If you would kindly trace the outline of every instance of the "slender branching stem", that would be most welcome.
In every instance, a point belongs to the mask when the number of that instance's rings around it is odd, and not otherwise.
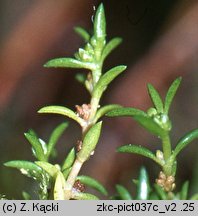
[[[68,177],[66,182],[67,188],[65,191],[65,199],[67,200],[71,199],[72,195],[72,189],[78,175],[80,171],[82,166],[83,166],[84,162],[80,161],[78,157],[77,157],[73,165],[70,173]],[[91,108],[89,117],[86,121],[87,125],[86,123],[85,126],[82,127],[82,139],[83,139],[89,129],[93,124],[93,120],[96,114],[97,110],[99,106],[99,104],[100,98],[98,98],[92,97],[90,102]],[[99,76],[101,75],[101,68],[97,71]]]

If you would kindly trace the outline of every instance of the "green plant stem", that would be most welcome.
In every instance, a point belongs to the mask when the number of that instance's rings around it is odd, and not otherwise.
[[[90,102],[91,108],[91,110],[88,122],[90,123],[88,124],[92,124],[92,122],[96,114],[97,110],[99,106],[99,104],[100,98],[98,98],[92,97]],[[93,76],[93,86],[95,86],[98,81],[99,80],[102,73],[102,63],[100,63],[99,65],[98,63],[98,68],[96,70],[92,71],[92,74],[95,74],[95,76]]]
[[[93,79],[93,86],[97,83],[100,78],[100,77],[102,73],[102,63],[98,63],[97,65],[96,63],[96,69],[92,71]]]
[[[163,171],[166,176],[170,176],[175,175],[174,166],[175,159],[173,158],[171,154],[172,152],[171,148],[171,144],[170,140],[169,133],[166,133],[162,138],[162,145],[164,157],[165,163],[163,166]]]
[[[72,194],[72,189],[74,184],[76,180],[76,178],[78,174],[79,173],[81,168],[83,164],[83,162],[81,162],[77,157],[73,165],[70,173],[67,180],[67,184],[68,186],[65,191],[65,200],[69,200],[71,198]]]
[[[67,182],[67,187],[65,191],[65,199],[67,200],[71,199],[72,195],[72,189],[77,177],[79,172],[80,172],[81,168],[82,167],[84,163],[77,158],[79,157],[77,157],[73,165],[70,173],[67,179],[66,184]],[[89,117],[86,121],[87,125],[86,123],[84,127],[82,127],[82,139],[83,139],[89,129],[93,124],[93,120],[96,114],[97,110],[99,106],[99,104],[100,98],[91,98],[90,104],[91,104],[90,116]],[[98,70],[98,74],[100,72],[101,75],[101,68],[99,72]]]
[[[171,155],[171,150],[172,152],[171,148],[171,144],[170,139],[168,132],[167,134],[166,132],[162,138],[162,145],[163,151],[165,162],[169,160],[167,159],[169,159]]]
[[[88,122],[89,120],[89,124],[92,124],[92,122],[96,114],[97,110],[99,106],[99,103],[100,99],[98,98],[92,98],[90,103],[91,105],[91,109],[90,116]]]

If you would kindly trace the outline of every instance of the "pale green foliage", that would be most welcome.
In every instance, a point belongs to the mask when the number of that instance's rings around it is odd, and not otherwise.
[[[118,152],[122,152],[131,153],[138,154],[146,157],[152,159],[152,160],[160,165],[163,165],[159,159],[148,149],[142,146],[134,145],[130,145],[132,144],[128,145],[122,146],[117,149]]]

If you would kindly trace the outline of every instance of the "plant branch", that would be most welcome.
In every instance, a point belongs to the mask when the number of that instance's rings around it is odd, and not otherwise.
[[[79,172],[80,172],[82,165],[83,167],[84,162],[79,160],[79,158],[77,157],[73,165],[70,173],[68,177],[67,182],[68,187],[65,191],[65,199],[67,200],[71,199],[72,195],[72,189],[77,177]],[[82,127],[82,139],[84,138],[89,129],[93,124],[93,120],[96,114],[98,107],[100,99],[101,98],[91,98],[90,104],[91,104],[90,114],[88,119],[86,121],[87,125],[86,123],[84,127]],[[101,69],[100,70],[101,72]]]
[[[171,145],[170,138],[168,133],[165,133],[163,137],[162,135],[162,145],[165,162],[166,161],[170,158],[171,154],[171,150],[172,152],[171,147]]]

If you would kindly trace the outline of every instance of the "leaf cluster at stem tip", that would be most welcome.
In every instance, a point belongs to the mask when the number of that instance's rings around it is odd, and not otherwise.
[[[112,39],[107,43],[106,40],[106,22],[103,4],[100,4],[96,12],[94,19],[94,30],[92,35],[82,27],[75,27],[75,32],[81,36],[85,42],[84,48],[79,48],[78,52],[75,53],[74,58],[66,57],[59,58],[53,59],[47,62],[44,66],[47,67],[57,67],[70,68],[87,69],[91,71],[86,78],[82,75],[78,74],[76,79],[85,85],[86,89],[92,94],[98,88],[100,88],[100,86],[95,87],[99,80],[102,74],[102,70],[103,62],[112,51],[121,43],[122,39],[117,37]],[[109,84],[118,74],[116,76],[116,71],[122,72],[126,67],[114,69],[114,76],[113,78],[113,72],[111,76],[112,78]],[[110,79],[105,77],[102,79]]]
[[[79,48],[78,52],[75,53],[74,58],[66,57],[53,59],[47,62],[44,66],[47,67],[59,67],[68,68],[89,69],[87,76],[83,74],[78,73],[76,77],[78,81],[84,85],[86,89],[90,92],[91,96],[90,105],[90,110],[83,110],[80,114],[68,108],[63,106],[49,106],[41,108],[38,112],[41,113],[48,113],[59,114],[70,118],[77,122],[80,126],[86,130],[89,126],[94,124],[104,115],[108,112],[116,108],[114,105],[110,105],[102,107],[98,110],[100,100],[104,92],[107,88],[110,83],[120,74],[127,68],[124,65],[116,66],[106,72],[102,71],[104,61],[107,57],[121,42],[121,38],[114,38],[107,42],[106,41],[106,22],[103,4],[100,4],[97,10],[94,18],[93,27],[93,33],[92,35],[82,27],[76,27],[75,32],[81,36],[85,42],[84,48]],[[81,115],[82,112],[90,112],[90,115],[86,115],[86,118]],[[108,106],[108,109],[104,108]]]
[[[170,107],[179,86],[181,82],[181,76],[173,81],[166,94],[164,102],[158,92],[152,84],[147,84],[149,95],[153,103],[153,107],[149,108],[146,112],[135,108],[123,107],[115,109],[107,113],[106,115],[111,117],[120,116],[125,116],[132,117],[136,121],[148,131],[156,136],[161,139],[162,143],[162,152],[158,147],[156,153],[154,153],[148,149],[139,145],[125,145],[118,148],[118,152],[127,153],[131,153],[138,154],[151,159],[161,167],[166,176],[175,176],[176,172],[177,164],[176,158],[178,155],[189,143],[198,138],[198,129],[195,129],[189,132],[183,137],[178,141],[174,150],[173,151],[169,134],[172,128],[172,124],[168,115]]]

